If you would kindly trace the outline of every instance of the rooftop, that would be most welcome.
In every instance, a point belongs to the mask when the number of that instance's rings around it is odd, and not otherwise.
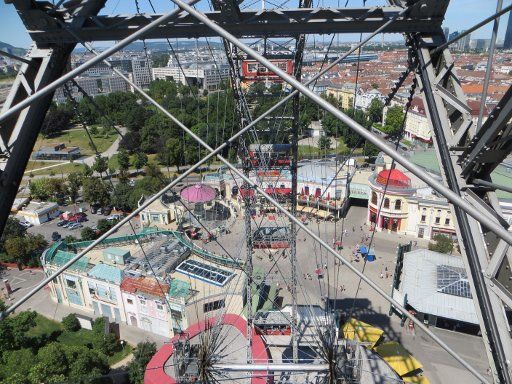
[[[418,249],[405,254],[404,259],[402,276],[398,294],[403,297],[395,297],[401,303],[406,294],[408,304],[417,311],[473,324],[479,324],[475,309],[475,305],[469,291],[469,284],[463,263],[462,257],[443,254],[423,249]]]

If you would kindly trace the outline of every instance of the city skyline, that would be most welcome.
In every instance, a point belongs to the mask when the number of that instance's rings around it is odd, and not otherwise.
[[[450,32],[463,30],[469,28],[481,20],[495,12],[496,3],[492,1],[484,2],[476,0],[452,0],[448,8],[443,26],[449,28]],[[28,48],[31,40],[13,6],[0,2],[0,19],[3,33],[0,34],[0,41],[21,48]],[[107,1],[106,5],[102,14],[132,14],[136,12],[135,4],[122,4],[118,1]],[[471,37],[477,39],[491,38],[492,22],[472,33]],[[504,40],[507,23],[510,13],[501,16],[498,39]],[[175,7],[169,7],[169,1],[157,0],[153,2],[157,12],[164,12]],[[340,42],[350,42],[357,41],[359,37],[354,34],[340,35]],[[321,5],[325,7],[337,7],[340,0],[324,0]],[[382,0],[368,0],[366,6],[381,6],[387,3]],[[396,34],[390,34],[386,36],[385,41],[397,41],[401,37]],[[150,7],[144,3],[140,6],[142,12],[151,13]],[[361,5],[358,1],[351,1],[348,6],[357,7]],[[199,3],[198,8],[207,11],[206,4]],[[512,0],[504,1],[503,7],[510,5]],[[109,46],[108,42],[103,42],[97,46]]]

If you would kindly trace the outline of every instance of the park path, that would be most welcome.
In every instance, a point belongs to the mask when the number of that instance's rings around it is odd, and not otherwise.
[[[121,360],[116,363],[111,365],[110,368],[113,369],[120,368],[126,366],[134,357],[133,353],[131,353],[125,357]]]
[[[118,152],[120,142],[122,138],[120,134],[108,149],[101,153],[101,157],[105,157],[110,158]],[[35,172],[60,166],[71,163],[70,161],[64,161],[66,162],[61,162],[47,166],[34,169],[25,170],[24,174],[27,174]],[[79,159],[74,161],[74,163],[83,164],[90,166],[94,164],[97,155],[92,155],[83,159]],[[124,135],[127,131],[127,127],[118,127],[119,131]]]

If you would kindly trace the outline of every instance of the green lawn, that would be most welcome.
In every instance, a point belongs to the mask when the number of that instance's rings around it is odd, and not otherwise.
[[[300,158],[311,156],[323,156],[333,154],[343,154],[348,153],[350,149],[347,147],[342,138],[340,138],[338,145],[336,149],[332,148],[327,150],[322,150],[315,146],[307,145],[298,145],[298,154]]]
[[[82,155],[88,156],[95,154],[94,150],[91,148],[88,136],[84,130],[75,128],[67,131],[63,131],[60,135],[50,138],[44,138],[40,135],[34,147],[34,151],[43,146],[47,146],[51,144],[63,142],[66,146],[76,146],[80,148]],[[118,136],[117,132],[106,136],[101,134],[93,135],[92,136],[93,141],[99,152],[103,152],[111,146]]]
[[[80,329],[79,331],[73,332],[64,331],[57,339],[58,342],[68,345],[77,346],[86,346],[92,343],[94,338],[94,335],[92,331],[85,329]]]
[[[60,323],[38,314],[36,320],[36,326],[31,328],[27,333],[30,337],[39,337],[45,335],[51,335],[58,331],[62,333],[56,338],[57,342],[67,345],[76,346],[86,346],[92,343],[93,339],[93,332],[85,329],[81,329],[76,332],[65,331]],[[109,365],[112,365],[120,361],[130,354],[133,349],[131,345],[125,344],[124,348],[108,358]]]
[[[31,171],[33,170],[51,165],[55,165],[57,163],[53,162],[35,161],[33,162],[29,162],[26,171],[25,175],[57,175],[62,174],[66,175],[72,172],[78,172],[82,171],[85,167],[83,164],[75,163],[64,163],[61,165],[49,168],[36,171]]]
[[[32,328],[27,332],[28,336],[34,337],[38,337],[44,335],[44,334],[49,335],[57,331],[62,331],[62,326],[60,323],[47,318],[39,314],[38,313],[36,320],[36,326]]]

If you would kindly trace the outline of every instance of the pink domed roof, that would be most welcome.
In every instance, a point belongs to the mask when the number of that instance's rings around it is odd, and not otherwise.
[[[182,198],[191,203],[203,203],[211,201],[216,198],[216,191],[211,187],[204,184],[195,184],[197,185],[190,186],[183,189],[180,194]]]
[[[378,175],[376,179],[377,183],[378,183],[384,186],[386,185],[398,188],[411,188],[411,182],[410,178],[400,171],[396,169],[392,169],[390,170],[382,170]]]

